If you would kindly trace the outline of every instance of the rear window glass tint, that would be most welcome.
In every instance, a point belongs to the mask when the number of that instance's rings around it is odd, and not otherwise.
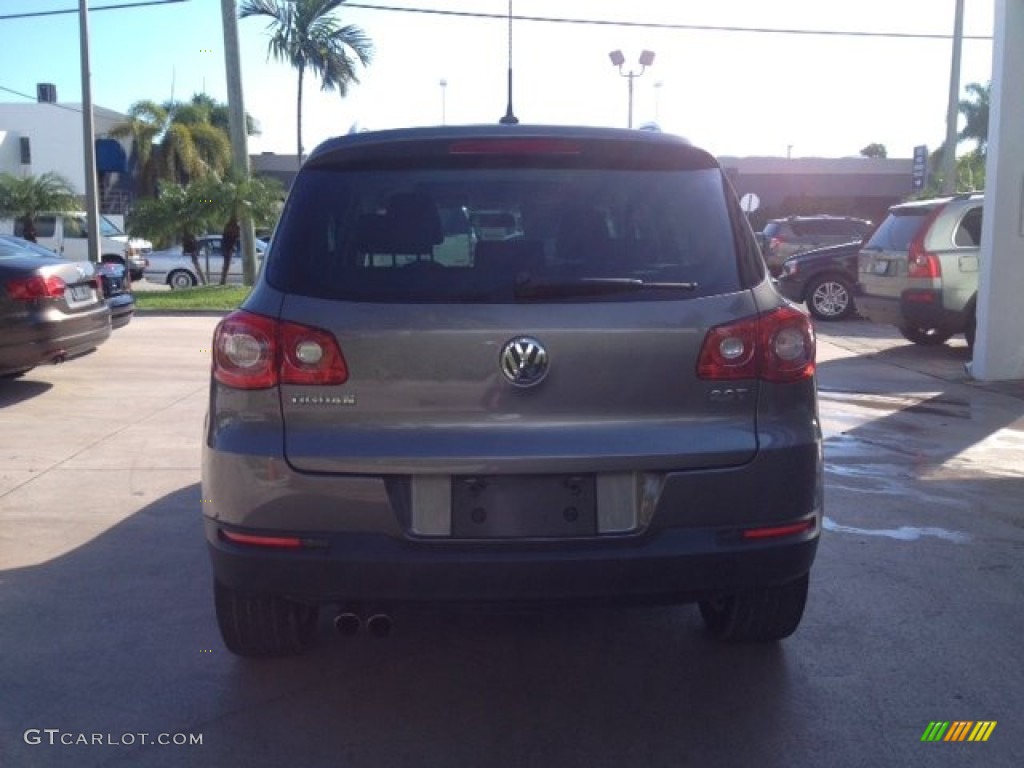
[[[877,249],[901,251],[907,251],[912,240],[928,215],[931,211],[925,208],[915,209],[891,212],[874,233],[865,247]]]
[[[648,281],[697,283],[695,291],[670,294],[674,298],[717,294],[739,289],[738,258],[722,175],[717,169],[660,171],[530,168],[429,168],[406,170],[348,170],[308,167],[298,177],[279,226],[267,268],[267,281],[286,292],[315,297],[360,301],[407,302],[514,302],[516,285],[528,281],[570,281],[591,278],[625,278]],[[516,228],[504,239],[479,238],[472,224],[477,212],[497,212]],[[662,291],[571,298],[607,301],[665,297]]]

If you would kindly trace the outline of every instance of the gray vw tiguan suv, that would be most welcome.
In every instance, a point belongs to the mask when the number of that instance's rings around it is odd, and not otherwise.
[[[790,635],[801,620],[822,519],[822,456],[815,387],[815,342],[810,322],[775,291],[735,195],[713,157],[679,138],[651,132],[565,127],[481,126],[363,133],[327,141],[310,156],[295,181],[257,284],[241,308],[216,328],[202,467],[205,529],[214,568],[216,616],[227,648],[244,656],[299,653],[314,639],[318,609],[330,607],[349,623],[409,602],[563,601],[609,599],[697,602],[709,631],[723,639],[772,641]],[[508,214],[517,230],[506,238],[467,240],[442,224],[481,212]]]

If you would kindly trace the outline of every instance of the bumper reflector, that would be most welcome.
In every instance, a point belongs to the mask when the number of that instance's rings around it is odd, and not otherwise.
[[[783,537],[795,535],[808,531],[814,528],[815,524],[814,518],[797,523],[768,527],[748,529],[742,532],[742,538],[746,540],[754,540]]]
[[[219,532],[221,537],[234,543],[253,546],[274,548],[297,549],[303,547],[303,540],[296,537],[284,537],[262,536],[233,532],[222,529]]]

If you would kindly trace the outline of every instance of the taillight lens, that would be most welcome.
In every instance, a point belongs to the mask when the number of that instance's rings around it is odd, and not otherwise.
[[[314,385],[332,385],[344,383],[348,377],[347,365],[333,335],[323,329],[282,321],[240,310],[229,314],[218,326],[214,335],[213,358],[213,375],[218,382],[239,389],[263,389],[285,384]]]
[[[102,300],[105,295],[103,287],[103,281],[101,277],[97,276],[93,282],[94,287],[96,291],[98,298]]]
[[[924,250],[922,246],[916,240],[911,243],[908,255],[908,278],[920,278],[933,279],[941,277],[941,264],[936,254]]]
[[[924,244],[925,237],[931,228],[932,224],[946,206],[940,205],[927,214],[918,228],[908,247],[908,278],[919,278],[932,279],[941,277],[941,266],[938,257],[933,253],[926,250]]]
[[[64,296],[66,285],[64,280],[56,276],[48,276],[34,275],[27,278],[11,279],[4,284],[10,297],[15,300],[31,300],[43,298],[60,298]]]
[[[705,338],[698,361],[698,377],[707,380],[758,379],[775,382],[794,382],[812,377],[815,370],[815,339],[812,325],[807,315],[792,307],[781,307],[767,313],[710,329]]]

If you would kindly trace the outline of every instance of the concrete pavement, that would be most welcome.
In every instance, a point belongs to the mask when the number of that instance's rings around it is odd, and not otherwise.
[[[794,637],[776,647],[722,647],[707,641],[693,608],[581,609],[553,613],[413,611],[397,614],[392,637],[338,639],[322,619],[319,646],[302,659],[255,663],[224,652],[217,632],[200,520],[199,449],[208,383],[209,340],[217,318],[141,316],[92,355],[0,384],[0,686],[0,766],[522,766],[526,765],[805,766],[1018,766],[1024,759],[1024,611],[1024,522],[1024,391],[1019,384],[981,385],[967,378],[961,344],[930,350],[914,349],[885,329],[855,321],[819,327],[821,412],[826,441],[828,519],[804,623]],[[998,720],[986,744],[921,744],[920,738],[930,720]],[[203,743],[148,743],[163,734]]]

